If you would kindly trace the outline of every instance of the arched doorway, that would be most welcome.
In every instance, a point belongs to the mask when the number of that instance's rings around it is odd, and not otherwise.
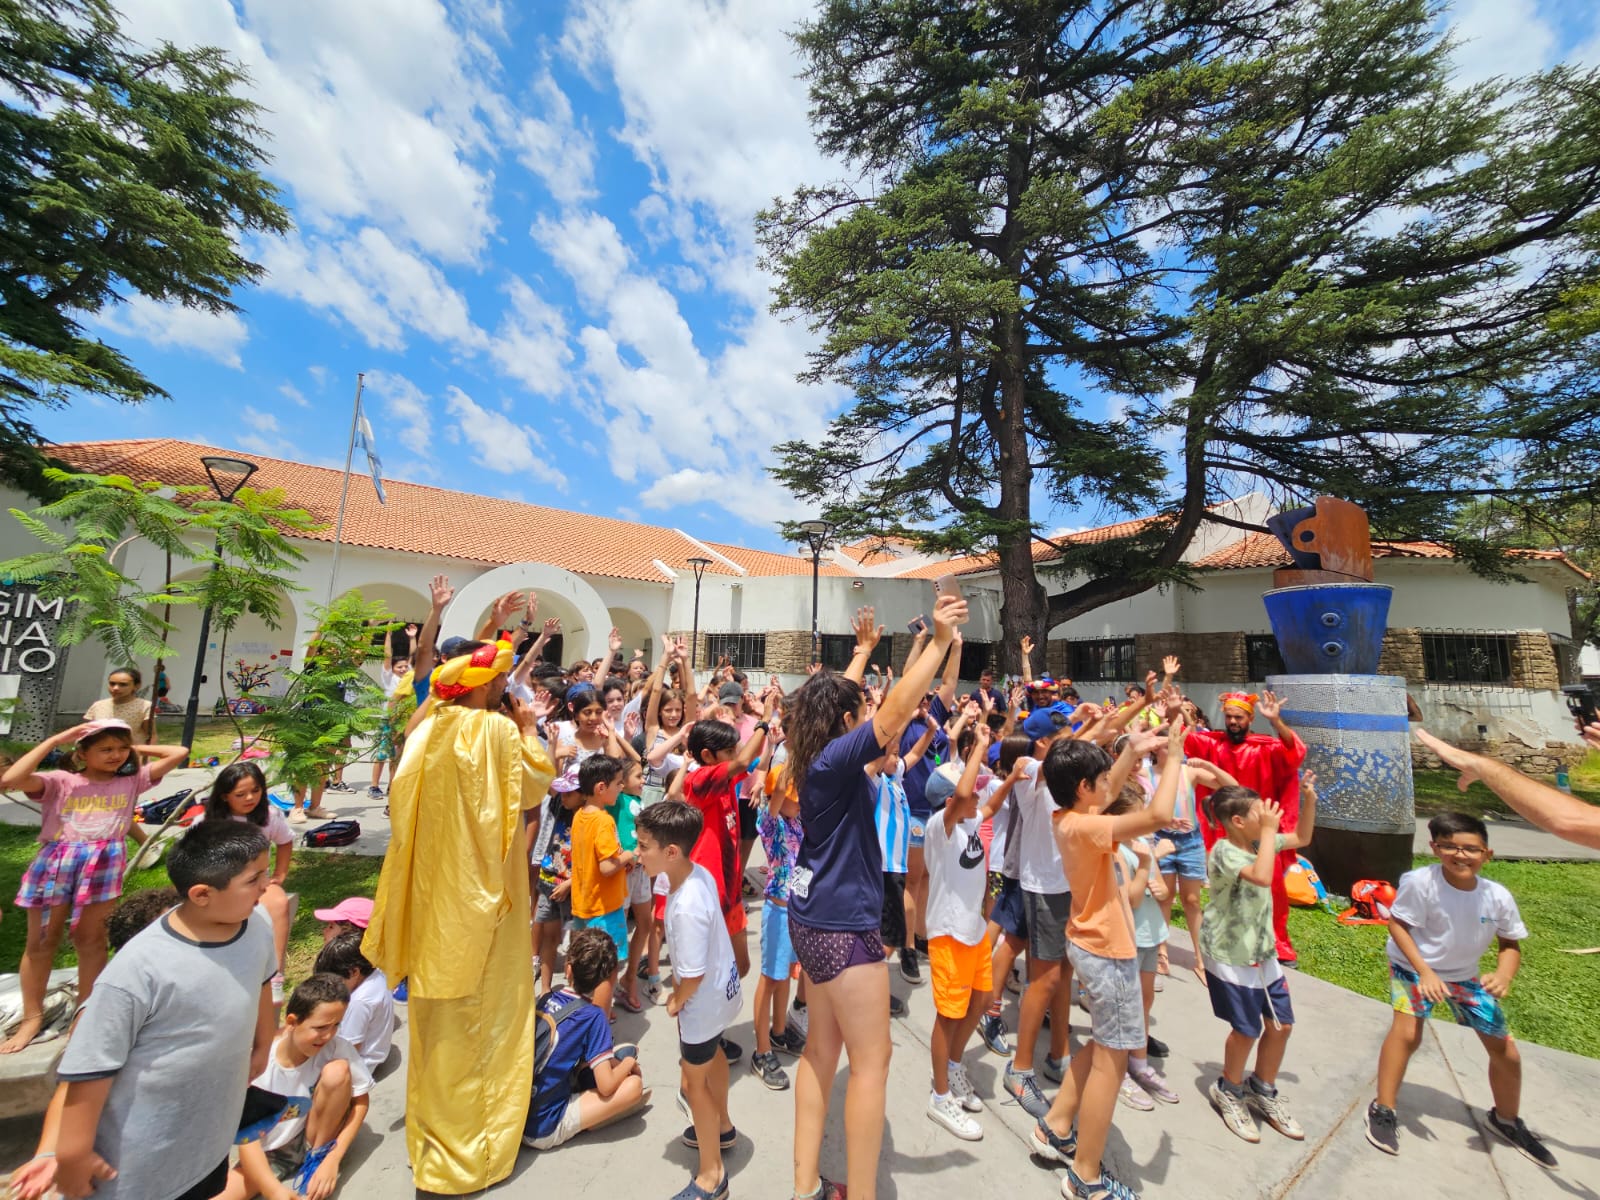
[[[540,621],[553,616],[563,621],[563,657],[570,661],[604,655],[613,620],[604,601],[587,582],[574,573],[547,564],[525,563],[501,566],[478,577],[457,592],[441,622],[441,638],[474,636],[497,598],[511,591],[537,591]]]

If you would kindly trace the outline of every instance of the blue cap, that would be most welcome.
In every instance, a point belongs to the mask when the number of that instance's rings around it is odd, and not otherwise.
[[[1070,708],[1062,704],[1055,704],[1043,709],[1036,710],[1023,722],[1023,732],[1036,741],[1053,735],[1070,724]]]

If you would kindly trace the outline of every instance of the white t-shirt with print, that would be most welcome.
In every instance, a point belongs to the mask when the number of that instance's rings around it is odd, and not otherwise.
[[[1455,888],[1444,879],[1441,865],[1435,864],[1403,874],[1391,912],[1408,926],[1424,961],[1443,981],[1458,982],[1479,977],[1482,956],[1499,936],[1518,942],[1529,935],[1512,894],[1501,884],[1479,876],[1472,891]],[[1385,945],[1390,962],[1410,970],[1409,962],[1391,937]]]
[[[1038,761],[1031,761],[1025,768],[1024,779],[1012,788],[1021,819],[1016,832],[1020,865],[1019,882],[1023,891],[1038,894],[1061,894],[1069,890],[1052,823],[1055,807],[1048,788],[1040,774]]]
[[[394,1000],[383,971],[376,969],[351,992],[349,1003],[338,1033],[356,1048],[369,1069],[374,1070],[386,1060],[390,1051],[395,1024]]]
[[[716,883],[705,867],[695,864],[689,877],[668,896],[665,915],[666,937],[674,974],[680,979],[702,978],[702,982],[678,1014],[679,1038],[685,1044],[700,1044],[716,1038],[737,1018],[741,1004],[741,984],[730,938],[719,901]]]
[[[929,879],[927,929],[929,937],[948,936],[967,946],[980,944],[985,931],[983,902],[987,884],[984,848],[979,834],[980,822],[976,816],[960,822],[947,834],[944,813],[936,812],[927,820],[924,853]]]
[[[283,1039],[290,1035],[286,1029],[274,1040],[266,1069],[251,1082],[257,1087],[289,1098],[290,1102],[277,1122],[262,1139],[262,1150],[271,1151],[294,1145],[303,1136],[311,1107],[313,1090],[323,1069],[338,1057],[349,1063],[353,1097],[369,1094],[373,1084],[370,1071],[355,1048],[341,1036],[336,1035],[317,1053],[296,1067],[285,1067],[278,1058]]]

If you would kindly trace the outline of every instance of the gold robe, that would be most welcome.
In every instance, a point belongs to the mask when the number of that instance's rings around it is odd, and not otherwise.
[[[555,772],[549,755],[536,737],[524,737],[503,714],[443,703],[409,736],[389,794],[392,833],[362,951],[393,982],[408,979],[410,1025],[406,1125],[407,1144],[417,1189],[451,1195],[473,1193],[506,1178],[513,1168],[531,1095],[534,1053],[528,852],[523,813],[542,802]]]

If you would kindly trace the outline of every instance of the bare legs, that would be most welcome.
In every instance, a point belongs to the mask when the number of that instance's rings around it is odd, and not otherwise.
[[[891,1053],[888,1011],[889,985],[886,963],[852,966],[824,985],[812,984],[807,989],[810,1020],[806,1049],[797,1066],[794,1156],[794,1194],[803,1196],[814,1192],[820,1184],[819,1162],[828,1103],[841,1049],[849,1055],[850,1073],[846,1096],[847,1190],[852,1200],[875,1200],[877,1168],[882,1146],[888,1069]]]

